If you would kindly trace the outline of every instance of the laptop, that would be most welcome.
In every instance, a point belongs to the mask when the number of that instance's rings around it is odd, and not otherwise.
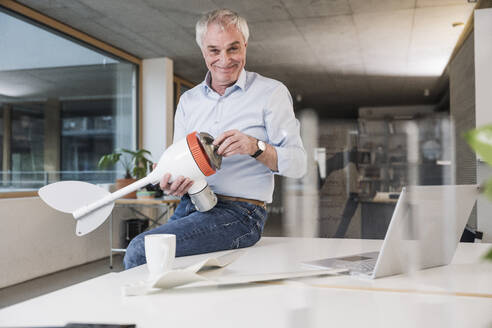
[[[394,211],[381,248],[379,252],[370,252],[334,258],[321,259],[303,263],[312,266],[335,269],[347,269],[349,274],[371,279],[409,272],[411,270],[428,268],[450,264],[479,192],[477,185],[442,185],[440,186],[412,186],[403,188]]]

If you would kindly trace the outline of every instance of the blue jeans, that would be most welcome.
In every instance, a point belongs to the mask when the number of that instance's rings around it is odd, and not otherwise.
[[[152,234],[176,234],[176,257],[252,246],[260,239],[267,216],[266,210],[262,207],[250,203],[224,200],[219,199],[217,205],[212,209],[206,212],[197,212],[188,195],[184,195],[173,216],[163,225],[140,234],[133,239],[128,246],[124,260],[125,270],[146,263],[144,240],[145,235]]]

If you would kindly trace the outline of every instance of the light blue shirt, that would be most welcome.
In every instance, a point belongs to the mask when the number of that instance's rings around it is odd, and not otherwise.
[[[278,159],[278,172],[274,172],[262,163],[248,155],[235,155],[228,157],[223,157],[221,169],[207,178],[207,182],[215,193],[230,196],[254,199],[271,202],[274,188],[274,173],[294,178],[300,178],[305,174],[307,163],[306,155],[300,136],[300,125],[294,114],[292,100],[288,89],[280,82],[243,69],[236,83],[227,89],[222,96],[214,91],[210,86],[210,71],[202,83],[183,94],[180,98],[175,117],[174,142],[178,141],[193,131],[209,133],[215,138],[227,130],[235,129],[265,142],[275,147]]]

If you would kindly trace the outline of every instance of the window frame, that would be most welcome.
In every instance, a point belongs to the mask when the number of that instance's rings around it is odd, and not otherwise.
[[[176,88],[174,91],[175,103],[178,105],[181,94],[181,85],[183,85],[191,89],[192,88],[195,86],[196,86],[196,84],[183,78],[176,75],[174,75],[173,80],[176,86]],[[176,108],[173,109],[176,110]]]
[[[137,138],[136,143],[139,148],[142,148],[142,130],[143,114],[142,91],[142,59],[127,52],[95,38],[85,33],[28,7],[11,0],[0,0],[0,8],[4,9],[9,12],[19,15],[26,19],[29,23],[40,26],[48,31],[64,35],[82,44],[108,53],[116,57],[123,59],[136,65],[137,72],[136,77],[137,81],[136,100],[137,113],[136,114],[136,127],[137,131],[136,136]],[[0,193],[0,199],[10,198],[37,197],[38,195],[37,191],[24,191],[20,192],[4,192]]]

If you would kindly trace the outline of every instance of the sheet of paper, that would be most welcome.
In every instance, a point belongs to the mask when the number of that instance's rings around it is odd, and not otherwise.
[[[245,250],[238,250],[236,251],[229,252],[218,257],[207,258],[207,259],[203,261],[190,266],[184,269],[185,270],[197,273],[197,272],[217,268],[221,268],[225,267],[237,259],[245,253]]]
[[[242,275],[240,274],[236,275],[224,276],[214,280],[218,285],[240,284],[245,283],[268,281],[272,281],[279,280],[300,278],[317,276],[328,275],[335,275],[345,271],[347,271],[343,269],[325,269],[321,270],[313,270],[290,272],[280,272],[272,273],[252,274]]]
[[[269,281],[325,275],[335,275],[345,270],[339,269],[310,270],[291,272],[280,272],[257,274],[248,274],[214,275],[215,272],[224,268],[241,256],[246,250],[240,250],[227,253],[218,257],[212,257],[205,260],[182,269],[171,270],[166,272],[158,278],[152,281],[143,281],[123,286],[123,295],[130,296],[144,295],[160,289],[168,289],[198,282],[210,282],[205,285],[219,285],[240,284],[254,282]]]

